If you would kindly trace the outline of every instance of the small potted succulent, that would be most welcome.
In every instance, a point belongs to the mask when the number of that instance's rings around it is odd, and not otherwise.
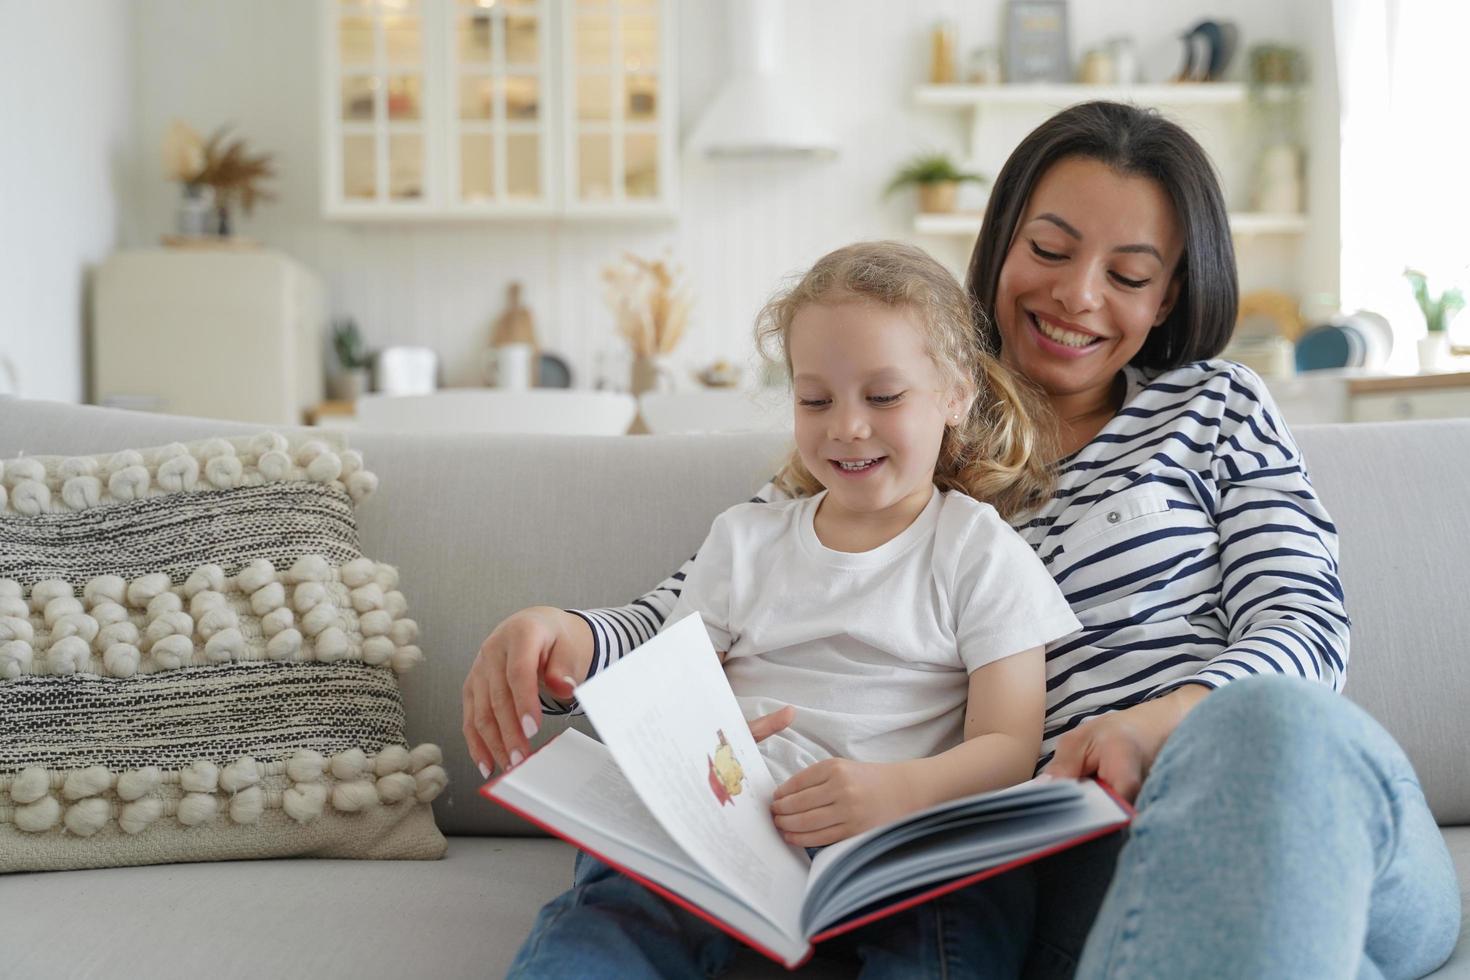
[[[885,196],[912,185],[918,187],[920,211],[924,213],[949,213],[954,212],[959,184],[966,182],[985,183],[987,179],[980,174],[964,171],[944,152],[932,152],[916,156],[906,163],[892,179],[885,190]]]
[[[1430,294],[1426,274],[1413,269],[1405,269],[1404,276],[1410,283],[1416,301],[1424,317],[1428,335],[1419,341],[1419,359],[1422,370],[1434,370],[1446,367],[1451,352],[1448,337],[1448,325],[1465,304],[1463,294],[1459,288],[1446,288],[1437,297]]]
[[[332,343],[339,369],[329,377],[331,395],[334,400],[352,402],[368,391],[368,372],[371,360],[355,320],[349,317],[334,320],[332,327]]]

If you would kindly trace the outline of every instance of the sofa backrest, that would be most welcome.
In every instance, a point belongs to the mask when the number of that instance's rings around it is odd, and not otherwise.
[[[482,800],[460,732],[462,680],[484,636],[508,613],[534,603],[582,607],[625,603],[653,586],[696,550],[717,512],[750,496],[773,472],[786,446],[783,435],[620,437],[413,436],[353,431],[348,435],[382,483],[358,515],[365,552],[397,565],[428,661],[403,679],[411,740],[441,743],[453,782],[434,806],[445,833],[530,832],[526,825]],[[1470,729],[1460,706],[1470,693],[1470,482],[1470,420],[1304,428],[1298,435],[1315,485],[1342,532],[1342,574],[1354,627],[1347,693],[1381,720],[1408,751],[1440,823],[1470,823]],[[0,398],[0,459],[18,454],[99,452],[253,430],[252,426]],[[546,724],[538,740],[561,731],[563,721]]]
[[[1470,823],[1470,617],[1470,420],[1450,420],[1304,427],[1297,435],[1313,484],[1339,530],[1341,574],[1352,628],[1346,692],[1392,733],[1413,762],[1436,818],[1445,825]]]

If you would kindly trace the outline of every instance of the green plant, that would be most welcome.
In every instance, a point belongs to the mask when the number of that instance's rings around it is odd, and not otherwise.
[[[1404,276],[1409,280],[1417,303],[1425,319],[1427,329],[1431,334],[1445,331],[1450,321],[1466,304],[1461,290],[1457,288],[1446,288],[1437,298],[1430,295],[1426,276],[1421,272],[1411,269],[1405,269]]]
[[[885,190],[885,196],[910,185],[920,186],[950,182],[970,182],[985,183],[986,179],[983,175],[960,170],[957,164],[944,152],[932,152],[918,155],[906,163],[891,180]]]
[[[351,317],[334,320],[332,328],[332,340],[335,353],[343,370],[354,370],[369,367],[369,356],[357,325]]]

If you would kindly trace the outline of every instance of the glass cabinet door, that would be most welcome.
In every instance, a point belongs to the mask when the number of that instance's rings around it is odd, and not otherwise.
[[[413,217],[582,216],[672,212],[675,176],[672,30],[675,0],[321,0],[326,85],[322,183],[327,214],[346,218]]]
[[[551,200],[549,129],[548,89],[551,27],[547,6],[552,0],[454,0],[450,65],[451,81],[450,146],[454,178],[451,182],[451,199],[462,204],[498,209],[534,208]]]
[[[565,120],[566,199],[569,209],[634,211],[668,206],[673,190],[673,114],[670,79],[675,69],[670,42],[672,6],[664,0],[563,0],[566,105]]]
[[[418,205],[428,196],[431,170],[428,149],[426,101],[428,65],[426,21],[420,0],[339,0],[331,11],[335,74],[335,123],[331,138],[336,141],[337,171],[332,182],[344,203]]]

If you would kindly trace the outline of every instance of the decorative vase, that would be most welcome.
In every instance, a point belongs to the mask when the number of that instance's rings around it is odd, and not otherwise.
[[[213,187],[201,184],[184,184],[176,213],[176,230],[179,235],[187,237],[199,237],[213,235],[216,224],[215,211],[215,197]]]
[[[329,390],[333,400],[347,402],[354,402],[367,392],[369,379],[366,367],[343,370],[329,378]]]
[[[636,355],[631,368],[630,385],[631,393],[636,396],[653,391],[666,391],[672,389],[673,375],[665,355]]]
[[[1422,371],[1429,372],[1447,369],[1450,365],[1451,354],[1447,331],[1442,330],[1429,333],[1417,341],[1420,367]]]
[[[935,214],[951,213],[955,210],[959,182],[952,181],[919,184],[919,206],[921,212]]]

